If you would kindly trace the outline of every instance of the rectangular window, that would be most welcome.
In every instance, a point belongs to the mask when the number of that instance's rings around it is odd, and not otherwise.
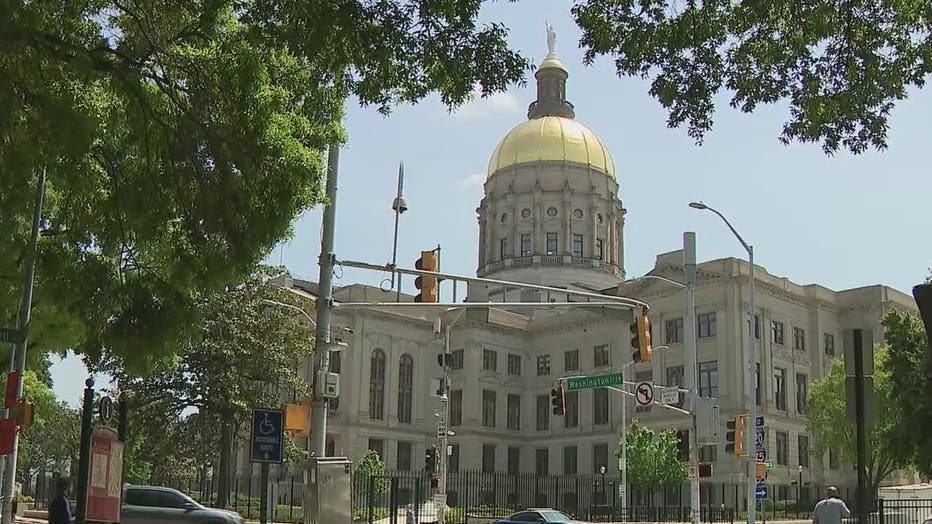
[[[563,475],[578,475],[578,451],[576,446],[565,446],[563,449]]]
[[[773,343],[779,345],[784,345],[785,340],[784,337],[784,326],[783,322],[777,321],[772,321],[772,329]]]
[[[598,425],[607,424],[609,421],[609,391],[604,388],[593,389],[593,424]]]
[[[805,330],[802,328],[794,327],[794,349],[801,351],[805,351]]]
[[[412,468],[412,443],[408,442],[398,442],[396,453],[396,469],[403,471],[410,471]]]
[[[600,474],[600,467],[605,466],[608,471],[608,444],[604,443],[593,444],[593,474]]]
[[[384,451],[384,440],[380,439],[372,438],[368,438],[368,445],[367,449],[376,452],[383,461],[385,460]]]
[[[573,428],[578,427],[579,421],[579,391],[568,392],[565,393],[565,405],[564,428]]]
[[[714,311],[709,313],[701,314],[697,316],[698,332],[698,338],[705,338],[714,337],[716,334],[716,315]]]
[[[556,255],[558,251],[558,237],[557,233],[546,233],[546,247],[547,255]]]
[[[460,426],[462,423],[462,407],[463,391],[461,390],[450,390],[450,426]]]
[[[809,439],[807,435],[798,435],[798,461],[799,465],[805,468],[810,467],[809,458]]]
[[[546,448],[539,448],[535,450],[535,473],[539,476],[547,476],[549,468],[549,450]]]
[[[835,344],[834,335],[830,333],[824,333],[824,352],[826,355],[833,356],[835,355]]]
[[[453,473],[459,473],[459,468],[460,444],[453,444],[449,447],[451,448],[450,453],[448,457],[448,472]]]
[[[684,318],[675,318],[677,319],[665,320],[665,342],[668,344],[682,342],[684,339]]]
[[[491,390],[482,390],[482,424],[486,427],[495,427],[496,421],[496,392]]]
[[[596,240],[596,255],[599,260],[604,260],[604,242],[601,238]]]
[[[521,234],[520,240],[521,244],[521,256],[530,256],[532,253],[532,249],[531,234]]]
[[[704,445],[699,448],[699,461],[702,463],[709,463],[717,461],[717,449],[718,449],[716,445]]]
[[[807,409],[808,382],[806,374],[798,373],[796,375],[796,409],[798,414],[805,414]]]
[[[787,392],[786,391],[786,370],[781,368],[775,368],[774,373],[774,390],[776,409],[782,411],[786,411]]]
[[[483,370],[497,372],[497,351],[492,350],[488,349],[483,349]]]
[[[594,356],[594,367],[610,366],[609,355],[609,349],[608,345],[600,345],[593,348]]]
[[[756,363],[755,383],[756,403],[757,406],[762,406],[762,395],[761,370],[760,363]]]
[[[520,430],[521,408],[521,399],[520,395],[514,394],[509,394],[507,397],[507,428],[511,430]]]
[[[776,460],[778,465],[788,465],[788,437],[786,432],[777,431],[775,434],[776,438]]]
[[[482,444],[482,473],[491,473],[495,471],[496,445],[492,444]]]
[[[573,256],[579,258],[583,258],[583,235],[579,234],[573,234]]]
[[[551,410],[550,403],[550,399],[548,395],[536,395],[536,431],[545,431],[549,429],[550,411]]]
[[[508,354],[507,359],[507,369],[508,375],[519,376],[521,375],[521,363],[522,359],[520,355],[512,354]]]
[[[551,371],[550,360],[550,354],[546,355],[539,355],[537,358],[537,376],[543,376],[550,375]]]
[[[755,315],[754,318],[754,336],[757,340],[761,338],[761,318],[759,315]]]
[[[579,369],[579,350],[572,350],[564,352],[564,358],[565,362],[564,371],[574,371]]]
[[[714,398],[718,397],[718,388],[719,382],[717,361],[704,362],[699,364],[699,392],[700,396]]]
[[[520,447],[510,446],[507,449],[508,458],[507,456],[507,475],[517,475],[520,470]]]
[[[509,252],[508,239],[503,237],[500,241],[500,259],[504,259],[509,256]]]
[[[464,367],[464,349],[458,349],[451,352],[451,370],[462,370]]]
[[[684,366],[674,366],[666,368],[666,384],[671,387],[678,387],[683,388],[685,385],[685,377]],[[678,407],[682,407],[685,397],[685,393],[681,392],[679,394],[679,399],[676,405]]]
[[[635,381],[639,383],[642,382],[651,382],[653,379],[653,374],[652,370],[647,370],[637,371],[635,374]],[[635,409],[637,413],[647,413],[652,410],[652,406],[643,406],[637,405]]]

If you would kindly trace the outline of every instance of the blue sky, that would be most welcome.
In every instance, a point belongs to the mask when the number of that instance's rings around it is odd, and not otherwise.
[[[773,273],[802,284],[817,283],[836,289],[883,283],[907,292],[927,275],[932,261],[932,248],[927,239],[932,220],[927,201],[932,191],[932,149],[928,145],[932,108],[932,90],[917,92],[894,111],[890,124],[888,152],[826,157],[817,145],[781,145],[777,139],[788,110],[782,105],[766,107],[749,116],[733,110],[721,98],[713,132],[697,147],[683,129],[667,129],[665,112],[648,94],[646,81],[618,78],[608,58],[584,68],[577,44],[580,34],[569,14],[569,3],[564,0],[526,0],[519,2],[488,2],[482,18],[504,22],[511,29],[510,44],[539,63],[546,52],[545,20],[558,32],[557,52],[569,68],[568,97],[575,105],[578,119],[596,131],[614,154],[623,205],[628,211],[625,232],[626,271],[630,277],[650,270],[656,254],[680,248],[682,231],[696,231],[699,260],[744,255],[734,238],[714,216],[687,208],[687,202],[700,199],[722,211],[755,249],[756,261]],[[341,153],[336,251],[338,258],[387,263],[392,255],[392,206],[399,160],[405,163],[405,194],[411,209],[402,216],[398,263],[411,268],[421,249],[443,245],[443,271],[468,275],[475,274],[477,234],[476,213],[489,156],[500,139],[525,118],[527,105],[534,99],[533,77],[527,86],[471,103],[452,115],[434,97],[416,106],[399,108],[387,119],[371,109],[350,107],[346,121],[350,140]],[[316,279],[321,212],[317,208],[298,219],[293,238],[269,255],[269,263],[283,262],[292,272]],[[56,393],[67,401],[77,401],[87,372],[78,359],[69,358],[53,367]],[[377,285],[384,275],[345,269],[335,285],[363,282]]]

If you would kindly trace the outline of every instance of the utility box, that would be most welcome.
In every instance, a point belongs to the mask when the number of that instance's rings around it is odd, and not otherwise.
[[[307,473],[305,509],[310,513],[305,518],[305,522],[309,524],[352,524],[352,461],[345,457],[311,457]]]

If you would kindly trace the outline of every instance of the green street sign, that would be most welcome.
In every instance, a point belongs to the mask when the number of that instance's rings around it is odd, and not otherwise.
[[[623,381],[621,372],[611,374],[595,376],[578,377],[567,379],[567,391],[573,391],[598,388],[603,387],[621,385]]]
[[[772,460],[769,460],[765,462],[765,465],[768,470],[772,470],[774,468],[774,464]]]
[[[12,344],[16,343],[21,342],[20,332],[14,328],[0,328],[0,343],[8,343]]]

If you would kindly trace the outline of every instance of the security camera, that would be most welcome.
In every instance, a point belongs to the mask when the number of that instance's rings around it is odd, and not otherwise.
[[[392,205],[392,209],[398,213],[402,214],[408,210],[408,205],[404,197],[398,197],[395,198]]]

